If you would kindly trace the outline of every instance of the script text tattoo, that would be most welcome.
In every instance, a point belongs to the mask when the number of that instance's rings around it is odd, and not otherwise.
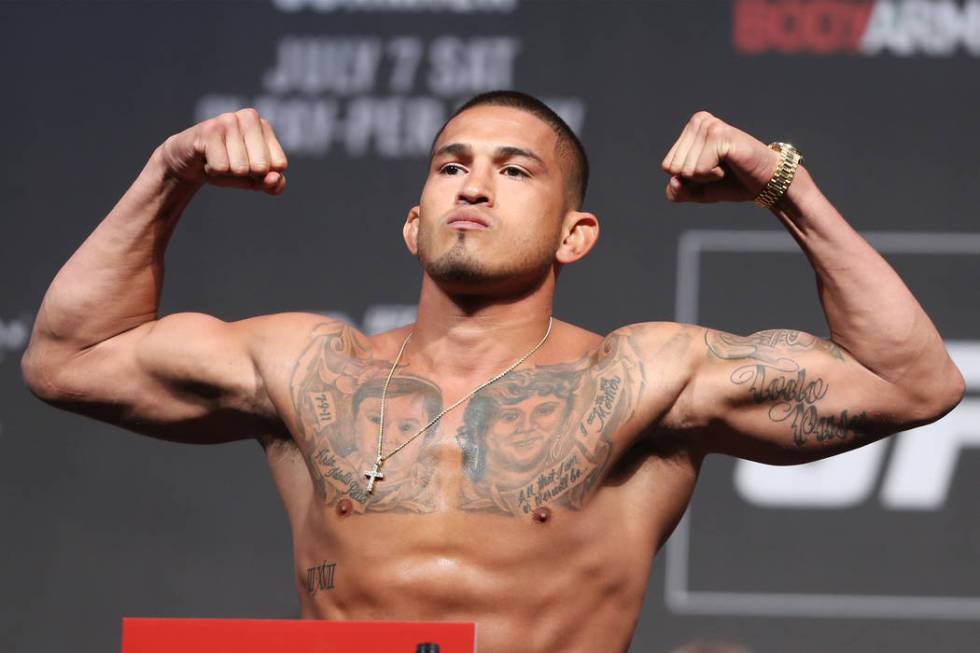
[[[842,350],[833,343],[794,330],[772,330],[759,332],[746,337],[708,330],[705,334],[706,345],[713,356],[726,360],[749,360],[753,362],[737,367],[731,374],[730,379],[733,384],[746,387],[751,400],[756,404],[769,406],[767,414],[772,423],[788,423],[796,446],[803,446],[812,440],[818,442],[843,441],[858,435],[868,422],[866,412],[856,413],[846,408],[829,414],[818,409],[830,390],[830,385],[824,378],[811,376],[806,369],[790,356],[810,351],[822,351],[841,362],[846,360]]]

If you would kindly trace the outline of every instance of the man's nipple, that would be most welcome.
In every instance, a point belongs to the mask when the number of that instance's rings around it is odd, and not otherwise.
[[[336,506],[336,511],[339,516],[343,517],[347,516],[351,514],[353,509],[352,503],[350,499],[346,497],[340,499]]]
[[[551,510],[545,506],[541,506],[533,511],[532,516],[533,520],[538,523],[544,524],[550,519],[551,515]]]

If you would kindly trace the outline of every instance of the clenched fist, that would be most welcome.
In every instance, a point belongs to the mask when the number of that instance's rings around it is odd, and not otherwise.
[[[666,191],[667,199],[676,202],[748,201],[754,199],[770,180],[778,165],[779,154],[757,139],[727,124],[706,111],[700,111],[693,115],[661,164],[663,171],[671,175]]]
[[[162,158],[170,173],[186,183],[201,185],[207,183],[219,186],[244,188],[263,191],[270,194],[278,194],[285,188],[286,180],[282,172],[287,168],[287,159],[269,123],[253,109],[248,108],[233,112],[225,113],[197,124],[168,138],[162,146]]]

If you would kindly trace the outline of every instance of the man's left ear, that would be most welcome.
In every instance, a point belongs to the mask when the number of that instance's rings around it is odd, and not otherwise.
[[[418,250],[418,233],[420,210],[420,206],[415,206],[410,209],[407,216],[405,224],[403,226],[403,237],[408,249],[413,256],[417,256]]]
[[[598,240],[599,232],[599,222],[595,215],[587,212],[575,211],[569,211],[565,217],[562,229],[562,240],[556,254],[556,260],[562,264],[572,263],[584,257],[593,247]]]

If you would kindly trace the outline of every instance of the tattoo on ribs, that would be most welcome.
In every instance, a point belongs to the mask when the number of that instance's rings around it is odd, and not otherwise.
[[[452,503],[462,510],[524,515],[549,502],[573,510],[581,508],[605,472],[612,452],[612,434],[630,418],[643,385],[643,370],[633,337],[628,332],[610,335],[595,352],[569,363],[517,369],[471,398],[463,409],[462,425],[452,440],[440,436],[436,425],[384,463],[384,479],[376,484],[373,495],[367,493],[364,471],[372,467],[376,453],[381,390],[391,362],[374,360],[361,337],[344,325],[323,325],[314,330],[312,341],[295,365],[291,385],[295,416],[295,433],[320,499],[331,505],[348,496],[356,513],[387,511],[426,513],[446,505],[445,486],[438,477],[463,464],[459,495]],[[412,374],[404,364],[392,376],[385,411],[385,451],[392,451],[442,410],[444,400],[438,384]]]
[[[306,589],[310,596],[315,595],[318,591],[334,589],[334,575],[336,563],[323,562],[322,564],[307,568]]]

